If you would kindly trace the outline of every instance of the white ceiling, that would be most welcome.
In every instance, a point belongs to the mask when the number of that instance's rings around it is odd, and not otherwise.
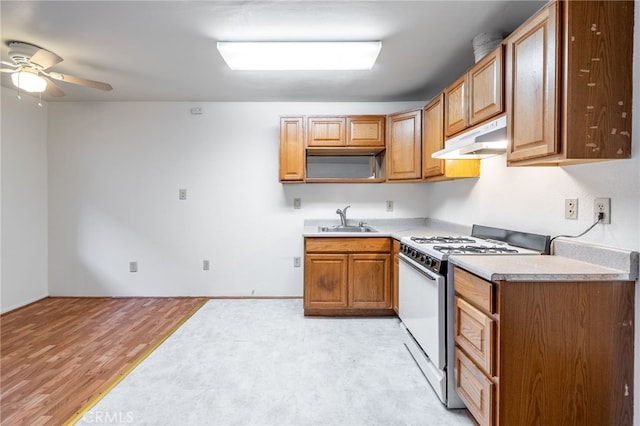
[[[272,1],[10,1],[2,0],[0,4],[1,22],[2,60],[8,61],[8,42],[15,40],[34,44],[60,55],[64,60],[51,70],[109,83],[115,88],[109,93],[59,82],[67,96],[52,101],[392,101],[426,100],[464,72],[474,62],[472,38],[481,32],[498,31],[508,34],[546,2],[542,1],[310,1]],[[383,44],[377,63],[371,71],[282,72],[230,71],[216,49],[216,40],[263,41],[382,40]],[[12,87],[8,74],[3,73],[2,86]]]

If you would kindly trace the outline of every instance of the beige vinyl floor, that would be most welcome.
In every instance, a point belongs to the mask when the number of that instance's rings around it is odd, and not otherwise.
[[[304,318],[301,299],[239,300],[222,299],[209,301],[194,315],[80,419],[76,424],[199,425],[409,425],[447,426],[472,425],[464,410],[447,410],[438,399],[402,342],[402,332],[397,318]]]

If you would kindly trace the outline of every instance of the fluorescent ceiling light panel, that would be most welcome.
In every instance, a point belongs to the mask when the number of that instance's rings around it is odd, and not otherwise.
[[[217,48],[228,65],[233,70],[367,70],[372,68],[380,51],[382,42],[378,41],[371,42],[217,42]]]

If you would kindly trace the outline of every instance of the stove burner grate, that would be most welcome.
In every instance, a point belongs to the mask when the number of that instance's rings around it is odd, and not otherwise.
[[[436,236],[432,237],[411,237],[410,239],[415,242],[419,244],[462,244],[475,243],[476,240],[465,237],[441,236]]]
[[[518,250],[504,247],[492,246],[491,247],[487,246],[434,246],[433,249],[440,252],[448,254],[490,254],[513,253],[518,253]]]

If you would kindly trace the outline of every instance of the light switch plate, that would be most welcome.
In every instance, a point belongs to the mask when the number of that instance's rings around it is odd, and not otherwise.
[[[187,198],[187,190],[185,189],[179,189],[179,200],[186,200]]]
[[[301,198],[294,198],[293,203],[293,208],[296,209],[301,209]]]

